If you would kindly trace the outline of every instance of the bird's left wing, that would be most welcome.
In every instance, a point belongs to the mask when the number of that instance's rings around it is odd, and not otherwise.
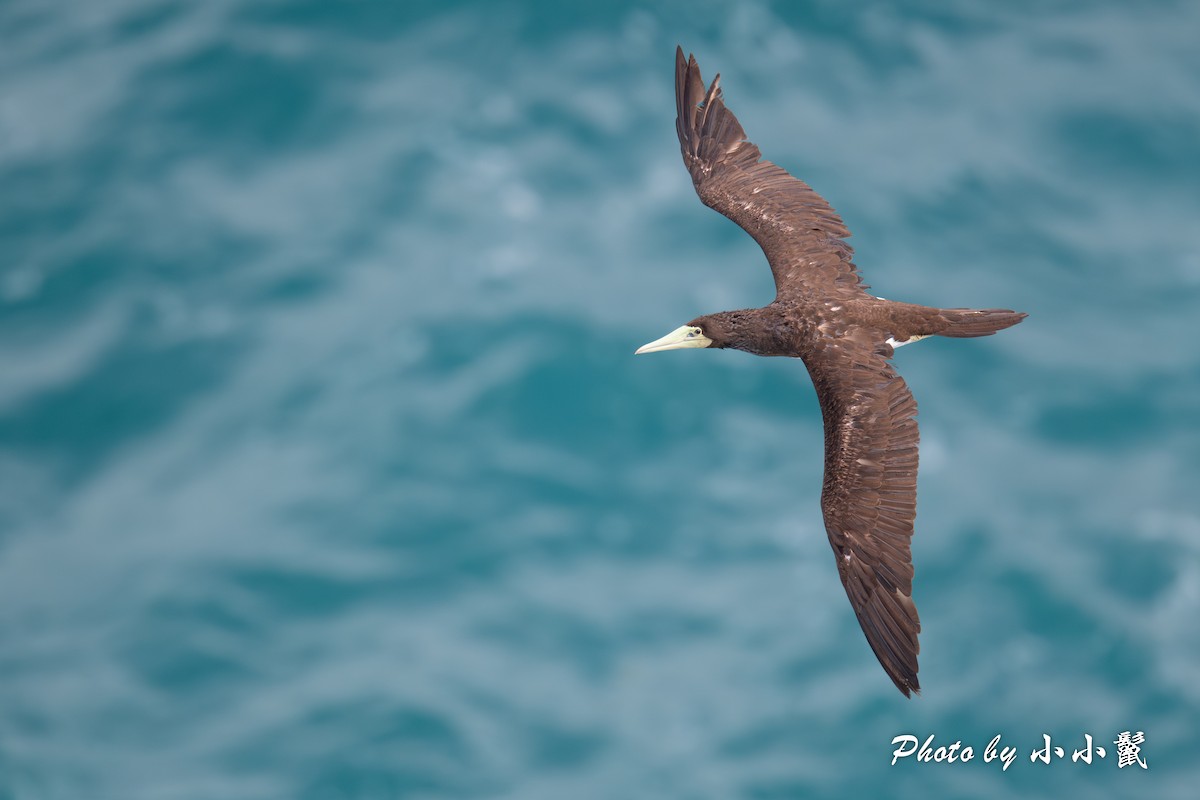
[[[881,352],[868,342],[846,336],[828,340],[805,360],[822,406],[825,437],[825,470],[821,503],[826,527],[843,585],[870,646],[891,679],[906,696],[918,690],[919,615],[911,597],[913,572],[910,544],[915,519],[918,448],[917,406],[908,387]]]
[[[677,131],[684,160],[701,201],[736,222],[758,242],[770,263],[778,296],[808,292],[826,296],[858,297],[866,292],[852,260],[853,250],[844,239],[851,234],[835,210],[813,189],[772,162],[762,159],[760,148],[748,140],[737,118],[725,105],[719,85],[719,74],[706,90],[695,57],[684,58],[682,49],[677,47],[676,68]]]

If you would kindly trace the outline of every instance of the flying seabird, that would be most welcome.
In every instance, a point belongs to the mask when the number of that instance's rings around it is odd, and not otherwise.
[[[1028,315],[1005,309],[943,309],[887,300],[869,294],[852,260],[852,248],[844,241],[850,234],[839,215],[808,185],[765,159],[724,103],[717,76],[706,90],[696,60],[676,48],[677,128],[683,159],[702,202],[737,223],[760,244],[774,275],[776,298],[765,307],[706,314],[639,348],[637,354],[684,348],[730,348],[764,356],[785,356],[802,358],[814,385],[823,415],[825,455],[821,508],[840,577],[867,640],[888,676],[905,696],[918,691],[919,615],[911,597],[913,570],[910,545],[915,516],[918,446],[917,407],[911,392],[889,362],[897,347],[931,336],[962,338],[987,336],[1018,323]]]

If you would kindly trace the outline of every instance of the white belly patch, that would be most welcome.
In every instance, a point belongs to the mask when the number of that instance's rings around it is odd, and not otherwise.
[[[898,342],[893,338],[889,337],[885,342],[890,345],[895,349],[900,347],[920,340],[928,337],[928,335],[923,335],[919,336],[914,336],[902,342]]]

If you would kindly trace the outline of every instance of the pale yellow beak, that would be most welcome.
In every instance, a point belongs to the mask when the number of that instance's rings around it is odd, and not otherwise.
[[[635,354],[640,354],[674,349],[691,348],[701,348],[710,346],[713,342],[703,334],[699,327],[685,325],[676,329],[659,339],[644,345],[635,351]]]

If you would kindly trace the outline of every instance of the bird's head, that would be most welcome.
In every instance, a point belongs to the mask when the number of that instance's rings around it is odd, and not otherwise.
[[[701,348],[713,346],[714,342],[705,332],[704,328],[698,324],[701,320],[699,319],[679,327],[662,337],[644,345],[636,350],[634,354],[640,354],[674,349],[693,348]]]
[[[763,314],[763,310],[740,310],[723,312],[699,317],[676,329],[659,339],[642,346],[634,354],[638,354],[685,348],[727,348],[758,352],[762,350],[761,343],[757,340],[761,334],[759,322]]]

